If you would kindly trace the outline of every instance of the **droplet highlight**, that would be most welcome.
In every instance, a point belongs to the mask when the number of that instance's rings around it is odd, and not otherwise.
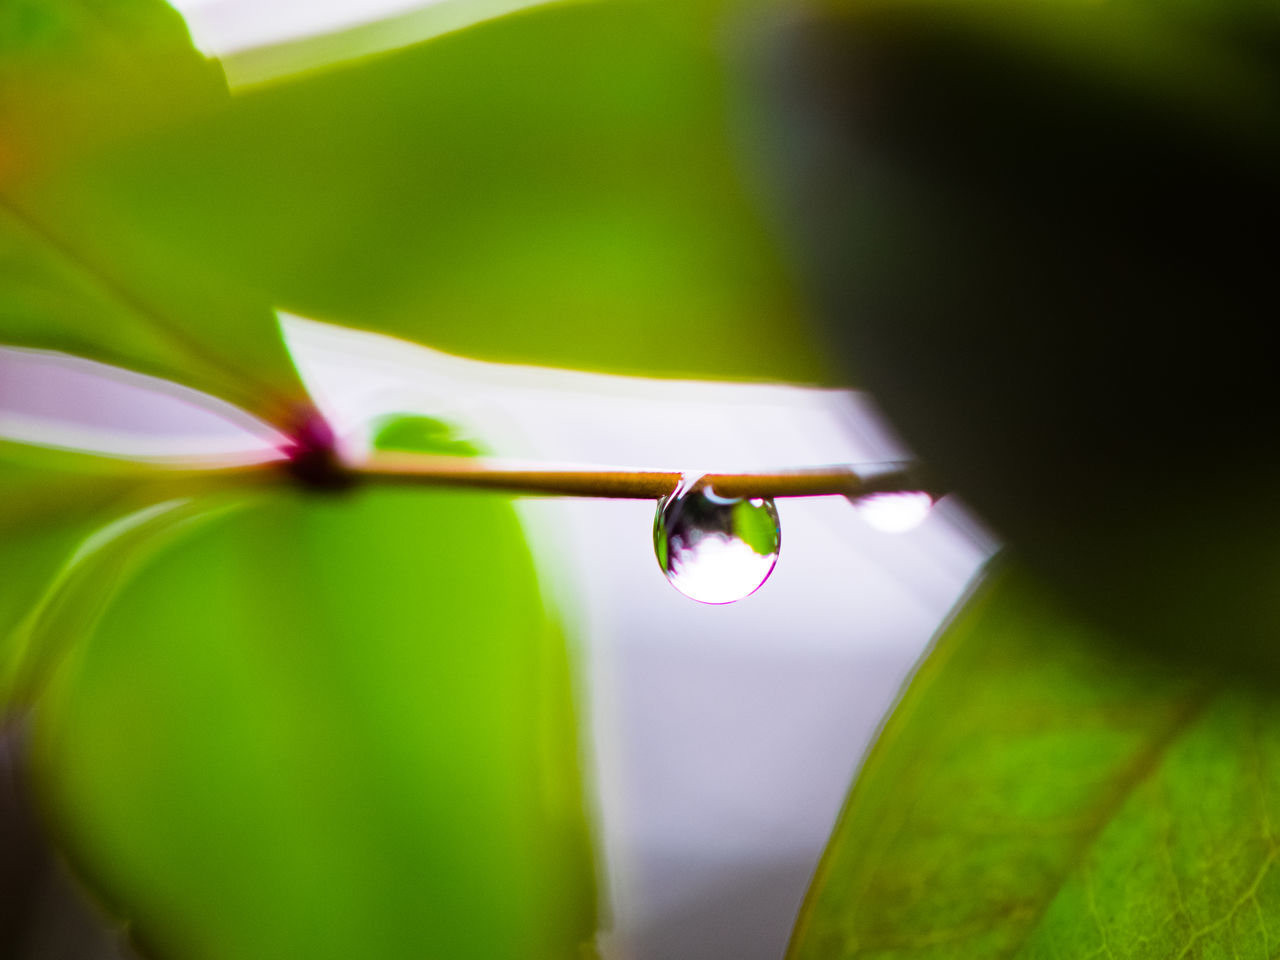
[[[926,519],[934,504],[933,497],[929,493],[921,491],[879,493],[852,499],[853,505],[862,519],[875,529],[888,533],[903,533],[915,529]]]
[[[658,502],[654,528],[654,544],[658,563],[670,583],[680,592],[694,600],[709,604],[724,604],[740,600],[754,592],[768,579],[777,561],[780,545],[780,526],[775,503],[767,498],[724,498],[699,478],[692,478]]]

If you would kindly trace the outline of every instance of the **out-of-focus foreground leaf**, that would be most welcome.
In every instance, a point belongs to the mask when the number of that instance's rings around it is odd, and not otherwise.
[[[37,664],[57,655],[61,649],[38,619],[53,614],[63,598],[62,591],[81,578],[72,557],[87,560],[86,543],[102,556],[93,565],[95,583],[77,591],[78,616],[91,617],[99,601],[108,596],[132,553],[141,546],[147,530],[160,520],[159,505],[168,502],[178,509],[185,497],[199,488],[199,481],[160,468],[85,454],[71,453],[0,440],[0,712],[14,705],[7,701],[21,693]],[[54,642],[59,649],[35,649],[41,640]]]
[[[401,49],[278,82],[236,91],[228,110],[125,152],[106,187],[143,214],[141,230],[222,271],[226,284],[252,286],[277,306],[307,316],[390,333],[453,352],[484,358],[632,373],[815,381],[825,378],[824,364],[804,329],[805,310],[737,150],[730,76],[736,5],[704,0],[623,0],[616,2],[556,3],[515,13]]]
[[[225,105],[228,95],[219,68],[195,52],[180,16],[158,0],[117,0],[89,5],[63,0],[8,0],[0,11],[0,343],[49,348],[112,362],[203,388],[280,421],[302,396],[268,301],[238,294],[197,260],[190,259],[136,221],[127,201],[103,185],[93,161],[110,144],[156,130],[181,116],[189,122]],[[183,231],[203,230],[198,220],[183,220]]]
[[[594,932],[592,883],[564,640],[542,603],[527,549],[509,502],[493,496],[388,489],[324,496],[277,491],[207,520],[170,544],[127,585],[37,709],[35,758],[50,819],[73,859],[152,953],[192,960],[308,958],[572,958]]]
[[[778,66],[767,89],[776,99],[777,144],[812,276],[822,291],[831,340],[915,451],[1043,575],[1118,637],[1204,664],[1280,676],[1277,661],[1280,430],[1270,339],[1279,236],[1267,226],[1280,218],[1280,6],[1261,0],[1086,3],[1022,0],[836,0],[777,40]]]
[[[1280,877],[1273,823],[1280,823],[1280,704],[1251,692],[1207,684],[1133,658],[1131,651],[1083,628],[1022,574],[1004,570],[978,589],[937,642],[868,755],[816,877],[793,940],[792,958],[980,958],[1177,957],[1261,960],[1274,956],[1280,934]]]

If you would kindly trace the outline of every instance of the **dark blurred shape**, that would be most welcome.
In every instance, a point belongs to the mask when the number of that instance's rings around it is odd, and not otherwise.
[[[137,956],[125,946],[125,934],[115,927],[87,899],[53,851],[33,809],[31,796],[21,768],[21,739],[14,728],[0,732],[0,955],[9,960],[132,960]]]
[[[282,448],[287,459],[286,469],[291,476],[305,486],[314,490],[333,491],[350,490],[355,479],[343,465],[337,451],[337,439],[332,428],[320,414],[313,411],[303,411],[288,441]]]
[[[1280,19],[1258,6],[1143,8],[929,0],[814,12],[781,32],[769,70],[781,171],[794,224],[835,343],[917,452],[985,516],[1020,553],[1102,623],[1155,644],[1274,670],[1273,640],[1280,615],[1280,436],[1272,344],[1280,179]]]

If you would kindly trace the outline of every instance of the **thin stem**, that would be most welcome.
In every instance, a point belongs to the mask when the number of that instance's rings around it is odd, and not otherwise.
[[[384,483],[479,488],[523,494],[628,499],[656,499],[673,492],[684,476],[681,472],[577,469],[545,469],[534,466],[457,457],[402,453],[376,453],[365,463],[350,468],[359,479]],[[732,497],[859,496],[887,492],[924,491],[941,495],[916,465],[886,464],[860,469],[842,465],[761,473],[709,473],[703,478],[719,495]]]

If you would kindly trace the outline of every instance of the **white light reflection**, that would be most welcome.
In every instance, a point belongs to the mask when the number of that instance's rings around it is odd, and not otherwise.
[[[548,0],[174,0],[173,5],[184,15],[195,46],[208,56],[220,59],[229,85],[234,89],[397,49],[542,3]]]
[[[725,604],[740,600],[755,592],[767,579],[775,566],[777,554],[760,554],[742,540],[721,534],[704,535],[682,549],[674,550],[667,575],[669,582],[687,597],[708,604]]]
[[[933,498],[926,492],[906,492],[874,494],[854,500],[854,506],[861,518],[874,529],[887,533],[904,533],[919,527],[928,516],[934,504]]]

